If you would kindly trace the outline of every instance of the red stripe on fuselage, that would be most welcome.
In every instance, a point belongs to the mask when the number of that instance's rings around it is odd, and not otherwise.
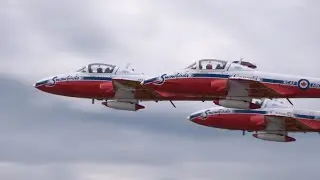
[[[229,81],[225,78],[190,78],[170,79],[165,80],[165,81],[162,85],[158,85],[151,83],[146,85],[153,89],[166,92],[189,95],[194,95],[199,97],[208,96],[227,96],[227,91],[223,91],[219,92],[215,90],[212,86],[213,82]],[[320,88],[311,88],[304,90],[300,89],[298,86],[294,86],[282,84],[270,83],[265,83],[264,81],[265,89],[256,89],[254,93],[250,93],[249,89],[249,96],[254,97],[270,97],[287,98],[285,97],[292,98],[320,98]],[[271,93],[271,89],[277,93]]]
[[[255,114],[220,114],[218,115],[208,116],[206,119],[196,118],[192,120],[194,122],[201,125],[211,127],[219,128],[223,129],[240,130],[248,130],[255,131],[262,130],[265,128],[258,123],[254,121],[251,121],[251,117],[256,116]]]
[[[262,83],[264,84],[268,87],[274,90],[279,92],[279,94],[284,94],[283,95],[282,97],[295,98],[319,98],[320,96],[320,88],[309,88],[305,90],[303,90],[297,86],[287,85],[283,84],[267,83]],[[278,96],[281,97],[280,95]]]
[[[264,115],[256,114],[220,114],[216,115],[212,115],[207,117],[208,118],[203,119],[199,117],[193,119],[192,121],[200,125],[217,128],[235,130],[261,131],[265,129],[264,119]],[[305,126],[303,131],[310,132],[320,132],[320,121],[308,119],[299,119],[301,118],[295,120],[299,121],[306,126]],[[301,131],[295,126],[287,126],[287,131],[298,132],[296,131]]]
[[[73,97],[84,98],[101,98],[112,97],[115,95],[112,91],[113,86],[111,82],[112,81],[67,81],[63,82],[57,82],[54,86],[50,87],[45,85],[43,85],[37,88],[45,92],[58,95]],[[102,89],[100,88],[100,84],[103,84],[102,83],[106,86]],[[110,84],[110,89],[106,88],[106,87],[109,82]]]
[[[222,96],[227,95],[223,92],[214,92],[212,88],[211,87],[212,82],[217,81],[223,81],[223,80],[227,81],[227,79],[223,78],[182,78],[180,79],[169,79],[165,81],[162,85],[157,85],[150,83],[151,84],[147,85],[156,90],[166,91],[168,92],[182,94],[190,94],[199,96],[211,95],[218,96]]]

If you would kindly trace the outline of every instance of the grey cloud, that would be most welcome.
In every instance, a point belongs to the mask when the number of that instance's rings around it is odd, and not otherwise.
[[[18,180],[25,179],[40,180],[44,179],[53,180],[68,180],[74,180],[78,179],[77,176],[73,170],[69,166],[61,164],[39,165],[27,165],[16,163],[1,163],[0,177],[3,179],[12,180]]]
[[[265,177],[265,171],[270,174],[265,178],[281,177],[281,179],[288,179],[292,178],[287,170],[295,170],[294,168],[282,167],[281,170],[269,169],[265,170],[263,166],[255,166],[244,163],[202,163],[197,162],[193,163],[174,164],[163,166],[146,166],[139,164],[115,165],[107,164],[100,166],[89,164],[70,164],[66,165],[58,164],[51,164],[39,166],[38,165],[32,166],[27,166],[19,164],[1,164],[0,176],[6,179],[10,179],[14,180],[19,179],[25,179],[26,176],[36,180],[43,178],[51,180],[60,179],[75,179],[79,180],[90,179],[137,179],[146,180],[150,179],[165,180],[173,180],[182,178],[187,180],[198,179],[202,179],[206,180],[214,177],[220,179],[234,179],[235,175],[239,179],[256,179],[256,177]],[[315,172],[307,175],[309,179],[314,179],[317,177]],[[296,177],[304,177],[298,173]],[[311,169],[316,171],[316,166]],[[278,168],[280,166],[274,165]]]
[[[314,64],[318,64],[318,59],[319,55],[318,46],[320,40],[318,35],[319,29],[319,24],[316,19],[319,19],[320,15],[317,9],[318,2],[314,1],[283,1],[280,3],[277,1],[262,2],[251,0],[244,1],[240,3],[229,1],[221,1],[201,1],[185,3],[185,6],[180,6],[181,0],[174,3],[175,10],[187,18],[192,18],[196,21],[207,23],[213,29],[217,29],[225,33],[225,35],[235,40],[236,45],[227,51],[232,54],[222,54],[214,50],[211,51],[217,54],[217,58],[237,58],[242,57],[257,64],[260,69],[273,72],[295,74],[299,71],[300,75],[315,76],[319,76],[317,68]],[[215,39],[208,39],[208,41],[215,41]],[[167,6],[161,6],[164,10]],[[166,1],[168,4],[172,2]],[[240,49],[243,51],[236,51]]]
[[[46,2],[34,0],[27,3],[19,2],[15,5],[10,3],[4,4],[3,11],[0,21],[3,25],[2,28],[2,35],[5,39],[2,39],[2,49],[5,54],[9,50],[12,54],[12,50],[23,52],[23,48],[30,48],[30,45],[38,42],[40,37],[42,41],[49,41],[48,46],[63,52],[67,52],[69,51],[79,53],[86,55],[95,56],[107,53],[110,48],[115,45],[115,42],[107,31],[107,29],[101,27],[90,18],[89,14],[86,13],[86,3],[79,3],[76,1],[70,1],[66,2],[60,1],[46,1]],[[18,45],[23,46],[17,49]]]
[[[94,56],[107,53],[110,48],[115,46],[115,42],[110,35],[107,29],[96,23],[91,17],[88,11],[88,2],[79,3],[79,1],[46,1],[46,2],[35,0],[25,4],[24,9],[34,25],[38,29],[52,40],[54,44],[54,47],[62,51],[74,51],[77,53],[81,53],[85,55]]]
[[[86,57],[85,61],[100,61],[121,64],[128,62],[138,65],[138,69],[149,73],[182,68],[196,59],[211,56],[218,58],[237,59],[242,56],[248,60],[255,62],[261,68],[269,71],[292,74],[301,69],[301,75],[318,76],[316,66],[309,65],[317,62],[318,53],[317,48],[317,32],[318,27],[315,21],[318,17],[315,1],[304,2],[296,1],[290,3],[286,2],[281,4],[275,2],[262,3],[250,0],[243,3],[233,3],[222,1],[203,1],[186,3],[179,1],[174,3],[167,1],[156,2],[149,4],[135,3],[142,6],[138,15],[120,14],[105,7],[106,14],[101,14],[104,8],[94,10],[99,6],[88,1],[70,1],[66,2],[33,0],[26,3],[18,2],[16,6],[6,4],[7,10],[2,17],[3,23],[10,25],[2,27],[7,31],[1,55],[7,54],[7,59],[23,60],[40,59],[54,65],[54,61],[46,57],[64,53],[69,54],[60,58],[70,59],[70,56],[77,56]],[[208,42],[216,42],[209,52],[191,46],[199,46]],[[218,36],[226,37],[217,40],[212,34],[216,32],[207,29],[218,30]],[[146,65],[153,65],[154,62],[160,62],[157,67],[151,66],[147,69],[140,68]],[[106,2],[100,6],[112,7],[116,3]],[[44,47],[48,52],[38,51],[37,46]],[[306,59],[308,63],[301,67],[298,63]],[[231,41],[227,47],[221,40]],[[126,8],[126,1],[122,1],[122,9]],[[189,45],[197,55],[188,50]],[[277,64],[281,60],[284,64]],[[148,9],[154,9],[153,13]],[[62,60],[56,60],[57,64]],[[221,46],[225,49],[216,48]],[[73,60],[69,63],[77,62]]]

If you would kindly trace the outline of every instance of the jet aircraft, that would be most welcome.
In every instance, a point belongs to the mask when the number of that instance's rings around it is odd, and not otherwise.
[[[214,59],[202,59],[193,63],[184,69],[176,72],[165,73],[159,76],[143,80],[141,83],[142,86],[163,96],[168,98],[176,96],[188,97],[192,96],[196,99],[204,100],[202,101],[213,99],[215,104],[225,107],[247,109],[256,109],[261,107],[251,103],[252,98],[287,98],[291,104],[291,102],[288,98],[320,98],[320,78],[313,78],[264,72],[257,70],[257,66],[249,62],[243,61],[229,61]]]
[[[188,116],[188,120],[189,120],[200,125],[231,130],[242,130],[243,134],[247,131],[252,132],[256,131],[253,135],[254,137],[262,140],[282,142],[290,142],[295,141],[295,138],[288,136],[288,132],[320,132],[320,111],[301,110],[295,108],[291,105],[287,105],[282,102],[268,99],[253,99],[253,103],[262,107],[259,109],[243,109],[219,107],[215,107],[198,111]]]
[[[87,98],[92,99],[93,104],[95,99],[100,100],[107,100],[101,103],[108,107],[120,110],[136,111],[145,107],[140,105],[138,99],[146,99],[150,98],[146,92],[142,89],[127,88],[122,86],[121,82],[118,82],[118,78],[130,80],[130,82],[140,82],[146,77],[142,73],[138,73],[128,67],[124,68],[121,68],[115,65],[99,63],[91,63],[74,72],[66,74],[61,74],[43,79],[36,82],[34,86],[38,89],[45,92],[57,95],[80,98]]]

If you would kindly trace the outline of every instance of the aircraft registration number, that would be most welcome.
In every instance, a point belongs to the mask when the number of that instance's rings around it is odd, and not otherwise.
[[[316,83],[311,83],[311,88],[320,88],[320,84]]]
[[[284,84],[291,85],[297,85],[297,81],[286,81],[285,79]]]

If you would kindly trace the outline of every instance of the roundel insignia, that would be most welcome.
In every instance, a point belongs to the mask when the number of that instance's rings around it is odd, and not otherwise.
[[[303,90],[305,90],[309,88],[310,82],[306,79],[300,79],[298,82],[298,87]]]

